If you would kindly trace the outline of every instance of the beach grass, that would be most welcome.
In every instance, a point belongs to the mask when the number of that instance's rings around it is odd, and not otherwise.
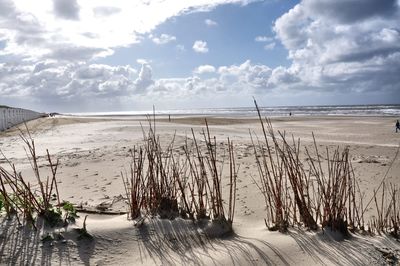
[[[399,202],[398,186],[390,184],[389,193],[384,181],[388,171],[384,176],[382,182],[374,192],[373,196],[367,205],[363,204],[364,196],[356,179],[351,159],[349,146],[342,149],[338,147],[332,151],[327,147],[324,155],[320,153],[314,134],[312,134],[313,144],[313,151],[306,147],[302,147],[300,139],[296,140],[292,136],[290,141],[285,132],[275,131],[269,118],[262,119],[256,100],[255,103],[263,135],[262,142],[250,133],[259,174],[259,180],[256,184],[263,195],[267,209],[265,224],[271,230],[278,230],[282,232],[287,232],[290,225],[304,227],[316,231],[320,225],[322,229],[328,229],[339,232],[345,236],[349,236],[349,231],[367,231],[371,233],[389,233],[398,239],[400,213],[398,208]],[[375,209],[378,215],[371,218],[366,225],[364,214],[371,201],[375,201]],[[306,154],[305,158],[301,159],[301,154]],[[392,162],[397,158],[398,150]]]
[[[144,141],[142,145],[133,147],[130,151],[131,161],[129,173],[121,172],[125,193],[128,200],[130,218],[134,219],[144,215],[155,215],[161,218],[173,219],[179,216],[195,220],[210,219],[226,223],[231,231],[234,217],[237,172],[234,155],[234,147],[232,142],[228,139],[227,149],[228,159],[229,194],[228,199],[224,200],[222,190],[222,182],[224,159],[219,159],[220,155],[217,151],[217,143],[216,138],[211,136],[207,121],[205,121],[206,127],[202,132],[203,140],[199,142],[192,129],[192,139],[186,138],[185,144],[182,148],[184,152],[184,156],[174,153],[174,137],[166,146],[161,143],[155,132],[155,122],[148,118],[148,130],[143,129]],[[226,211],[224,206],[228,202]]]
[[[50,227],[58,226],[65,226],[77,216],[76,211],[70,202],[61,202],[60,200],[57,182],[57,171],[59,164],[59,160],[54,161],[47,149],[46,152],[47,165],[50,171],[50,175],[47,175],[45,179],[40,170],[39,159],[36,152],[35,142],[31,135],[27,126],[25,125],[26,131],[19,130],[19,135],[22,141],[25,145],[25,151],[32,171],[32,175],[36,177],[36,183],[32,184],[26,180],[22,174],[18,171],[13,163],[0,151],[3,158],[8,164],[8,169],[0,165],[0,190],[1,198],[6,214],[10,218],[14,213],[19,224],[26,223],[36,229],[36,219],[43,219]]]

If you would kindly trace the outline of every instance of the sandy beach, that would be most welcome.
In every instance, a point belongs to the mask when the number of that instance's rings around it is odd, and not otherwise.
[[[73,0],[30,1],[0,0],[0,265],[245,265],[400,265],[400,0],[295,0],[291,1],[259,0],[186,0],[95,1]]]
[[[383,265],[391,262],[398,263],[400,244],[388,236],[352,234],[350,238],[338,240],[336,234],[320,230],[313,232],[300,228],[290,228],[288,233],[270,232],[265,225],[265,206],[263,196],[253,181],[259,179],[255,158],[249,132],[256,136],[263,136],[258,118],[216,117],[207,117],[211,135],[216,137],[218,143],[226,143],[228,138],[233,141],[237,164],[239,168],[237,183],[236,211],[232,235],[209,237],[204,236],[198,226],[190,221],[178,218],[174,220],[146,219],[143,226],[135,227],[132,221],[128,220],[126,214],[112,215],[87,214],[87,228],[94,241],[78,241],[72,228],[82,226],[84,213],[79,213],[80,217],[74,225],[62,230],[66,241],[55,241],[50,244],[40,242],[42,232],[19,226],[15,220],[7,220],[4,215],[0,216],[0,264],[5,265]],[[118,117],[86,117],[58,116],[50,118],[41,118],[27,123],[35,142],[40,163],[45,164],[46,148],[53,157],[60,160],[57,178],[60,198],[83,208],[96,210],[100,206],[106,206],[109,212],[126,212],[124,187],[121,178],[121,172],[129,171],[130,160],[129,150],[143,141],[142,126],[145,130],[148,126],[145,117],[134,116]],[[386,181],[400,186],[400,158],[392,163],[400,142],[400,133],[394,133],[394,117],[314,117],[281,117],[271,118],[274,128],[298,139],[304,147],[313,147],[312,131],[320,148],[349,147],[354,172],[367,201],[372,197],[374,189],[379,186],[387,171]],[[177,153],[191,133],[191,128],[200,138],[204,123],[204,117],[177,116],[167,117],[163,116],[156,119],[156,133],[166,146],[174,136]],[[14,128],[0,134],[0,149],[29,182],[35,182],[18,130]],[[48,170],[45,166],[41,168],[45,177]],[[224,175],[223,182],[225,189],[228,178]],[[372,207],[367,216],[374,215]],[[4,160],[0,160],[2,166],[7,167]],[[387,254],[394,255],[391,261]]]

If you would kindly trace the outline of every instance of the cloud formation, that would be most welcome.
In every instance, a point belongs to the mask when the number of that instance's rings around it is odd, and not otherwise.
[[[166,44],[170,42],[176,41],[176,37],[171,35],[166,34],[162,34],[158,37],[156,37],[151,35],[150,37],[155,44],[160,45]]]
[[[146,76],[143,74],[137,78],[138,82],[136,84],[136,70],[128,66],[124,66],[112,67],[107,65],[93,64],[61,64],[54,61],[42,61],[35,64],[17,65],[9,63],[0,64],[0,93],[3,99],[8,98],[12,100],[16,98],[21,99],[27,102],[33,101],[45,106],[78,102],[85,101],[91,101],[95,102],[99,99],[107,99],[107,97],[122,97],[130,94],[144,84],[143,80]],[[70,106],[73,108],[77,106]]]
[[[210,19],[206,19],[204,22],[207,26],[211,27],[219,25],[218,24],[218,23]]]
[[[197,74],[212,73],[216,71],[215,67],[211,65],[202,65],[198,67],[193,71],[193,72]]]
[[[200,53],[207,53],[209,50],[207,46],[207,42],[200,40],[196,40],[198,41],[195,41],[192,47],[195,52]]]
[[[134,82],[135,87],[135,91],[139,93],[143,93],[148,87],[154,83],[154,82],[152,78],[152,68],[147,64],[142,64],[140,72],[138,77]]]
[[[265,50],[273,50],[275,48],[276,44],[274,41],[274,38],[266,36],[257,36],[254,40],[257,42],[265,43],[263,47],[264,47]]]
[[[265,45],[264,44],[264,49],[267,50],[273,50],[275,47],[276,43],[274,42],[270,43],[269,43]]]
[[[275,23],[274,28],[278,38],[289,52],[289,58],[293,60],[291,69],[297,69],[298,78],[305,88],[309,88],[329,91],[334,90],[343,92],[350,91],[367,92],[371,90],[393,92],[400,87],[400,78],[393,74],[400,69],[400,61],[394,63],[400,56],[400,27],[398,21],[400,21],[399,7],[396,1],[375,1],[371,0],[361,1],[328,1],[304,0],[279,18]]]
[[[61,18],[66,19],[75,20],[79,20],[79,14],[80,8],[77,2],[77,0],[53,0],[53,6],[55,15]]]
[[[93,12],[95,17],[100,17],[98,18],[105,17],[106,17],[118,14],[119,13],[123,11],[120,8],[112,6],[97,6],[93,8]]]
[[[326,20],[330,20],[339,23],[352,23],[359,22],[365,19],[373,19],[375,18],[391,16],[396,13],[396,9],[398,8],[396,0],[367,0],[363,1],[355,0],[339,0],[335,1],[329,0],[307,0],[302,3],[306,11],[316,17]]]
[[[256,38],[255,36],[255,41],[258,42],[268,42],[273,41],[273,38],[272,37],[262,36],[257,36]]]
[[[274,89],[273,80],[277,82],[283,79],[283,73],[277,73],[280,77],[274,77],[273,70],[264,65],[254,64],[248,61],[238,65],[222,66],[217,69],[211,65],[202,65],[196,68],[194,75],[185,78],[153,79],[152,68],[147,62],[143,62],[139,71],[128,66],[113,67],[101,64],[62,64],[49,60],[33,64],[17,65],[9,63],[0,64],[0,94],[4,97],[11,99],[17,97],[24,100],[35,99],[39,103],[45,105],[55,104],[78,103],[83,101],[100,102],[108,100],[112,97],[113,101],[120,101],[131,98],[144,97],[148,100],[157,102],[157,98],[161,96],[171,99],[176,99],[180,97],[196,97],[196,95],[210,96],[216,94],[233,93],[256,93]],[[196,76],[207,73],[213,73],[213,77],[203,78]]]

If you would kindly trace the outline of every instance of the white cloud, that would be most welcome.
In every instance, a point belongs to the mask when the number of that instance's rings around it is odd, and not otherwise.
[[[138,58],[136,61],[137,63],[142,65],[146,64],[150,64],[151,62],[151,60],[144,59],[142,58]]]
[[[139,73],[139,74],[138,78],[134,81],[136,92],[141,93],[145,91],[148,87],[154,83],[154,82],[152,78],[152,68],[147,64],[143,64]]]
[[[152,41],[156,44],[161,45],[166,44],[170,42],[176,41],[176,37],[171,35],[166,34],[162,34],[158,37],[152,37]]]
[[[60,64],[54,61],[44,61],[33,65],[17,66],[10,64],[0,64],[0,94],[6,98],[18,97],[28,100],[34,100],[44,106],[53,105],[59,108],[63,105],[74,103],[75,104],[82,103],[77,108],[82,108],[84,101],[103,103],[108,99],[114,101],[121,101],[134,97],[144,97],[149,101],[158,102],[160,95],[171,100],[180,98],[185,99],[201,95],[210,97],[216,94],[220,95],[233,93],[237,94],[244,93],[256,93],[274,89],[275,85],[270,82],[272,70],[265,65],[253,64],[247,60],[243,64],[218,67],[218,72],[213,65],[204,65],[197,67],[193,74],[214,73],[213,78],[202,78],[196,75],[183,78],[153,79],[151,66],[144,61],[139,72],[129,66],[112,67],[100,64]],[[18,90],[19,94],[15,94],[15,88],[25,88]],[[284,76],[280,80],[285,80]],[[72,104],[70,108],[75,108]]]
[[[207,26],[212,27],[213,26],[217,26],[218,24],[218,23],[210,19],[206,19],[204,22]]]
[[[267,43],[264,45],[264,49],[267,50],[273,50],[275,48],[276,44],[273,40],[274,40],[274,38],[266,36],[257,36],[255,39],[256,43],[257,42]]]
[[[33,64],[29,64],[16,66],[8,63],[4,64],[0,67],[0,93],[3,99],[11,100],[16,98],[25,102],[33,102],[40,105],[42,109],[52,106],[61,110],[67,106],[72,110],[75,108],[83,108],[78,104],[86,101],[97,102],[109,99],[121,99],[136,91],[140,91],[146,83],[144,79],[149,78],[145,70],[138,76],[137,71],[129,66],[122,66],[112,67],[107,65],[95,64],[62,64],[51,61],[46,61]]]
[[[120,8],[112,6],[97,6],[93,8],[93,12],[95,17],[99,18],[104,17],[106,17],[118,14],[119,13],[123,11]]]
[[[190,99],[192,97],[206,97],[215,99],[221,96],[226,98],[229,95],[243,95],[240,97],[247,97],[251,99],[250,95],[255,94],[257,95],[274,91],[282,84],[276,84],[276,82],[285,82],[290,83],[294,82],[290,78],[291,73],[283,68],[274,74],[272,69],[264,65],[254,64],[248,60],[239,65],[221,66],[216,71],[215,67],[208,65],[199,66],[194,72],[194,74],[205,73],[215,73],[212,78],[205,78],[195,75],[190,77],[184,78],[160,79],[155,81],[154,85],[148,87],[148,92],[147,96],[155,98],[158,96],[163,96],[163,99],[170,98]]]
[[[77,2],[77,0],[53,0],[53,6],[55,15],[60,17],[64,19],[79,20],[79,14],[80,8]]]
[[[351,1],[343,0],[334,1],[324,0],[307,0],[301,2],[307,12],[314,17],[318,19],[319,18],[336,23],[355,23],[367,19],[378,17],[385,17],[390,16],[396,13],[397,6],[396,0],[382,0],[378,1],[374,0],[355,0]]]
[[[276,43],[274,42],[264,45],[264,49],[267,50],[273,50],[275,47]]]
[[[176,49],[181,52],[184,52],[186,50],[184,45],[180,44],[178,44],[177,46],[176,44]]]
[[[288,50],[289,58],[293,60],[291,68],[286,68],[286,72],[292,68],[291,77],[297,77],[295,82],[299,88],[325,91],[356,92],[394,93],[400,87],[400,76],[393,73],[400,72],[400,60],[396,63],[392,59],[400,57],[400,27],[398,23],[400,16],[399,9],[394,0],[376,1],[371,0],[359,1],[330,1],[304,0],[276,20],[274,27],[277,37]],[[276,74],[281,77],[284,72],[281,68]]]
[[[17,97],[30,101],[34,100],[44,106],[56,105],[69,103],[69,101],[79,102],[88,99],[92,101],[112,96],[117,98],[127,95],[129,92],[137,89],[134,80],[136,75],[136,70],[128,66],[123,66],[113,67],[105,65],[93,64],[61,64],[49,61],[39,62],[33,65],[21,65],[17,67],[10,64],[3,64],[0,71],[0,93],[3,97],[11,99]],[[10,85],[13,89],[11,90],[7,89]]]
[[[274,30],[276,32],[277,36],[287,49],[290,50],[294,48],[306,45],[307,39],[307,34],[305,25],[308,25],[307,17],[305,13],[304,8],[299,4],[294,7],[275,21]]]
[[[209,50],[207,46],[207,42],[200,40],[198,40],[194,42],[193,47],[192,47],[195,52],[200,53],[207,53]]]
[[[300,83],[300,78],[298,77],[298,73],[296,68],[294,67],[287,68],[280,66],[272,70],[271,75],[268,80],[268,84],[272,87],[280,87],[278,86],[288,87],[291,85]]]
[[[212,73],[216,71],[215,67],[211,65],[202,65],[198,67],[193,71],[193,72],[197,74]]]
[[[268,42],[273,41],[273,38],[272,37],[262,36],[257,36],[255,39],[256,42]]]
[[[219,79],[224,85],[223,87],[230,88],[228,87],[245,88],[251,88],[256,89],[265,88],[270,88],[268,81],[271,76],[272,70],[268,66],[262,65],[257,64],[257,65],[252,64],[249,59],[240,65],[236,65],[226,66],[219,67],[218,72],[220,74]]]

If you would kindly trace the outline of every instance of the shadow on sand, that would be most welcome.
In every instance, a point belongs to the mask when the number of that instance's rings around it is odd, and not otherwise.
[[[221,265],[221,263],[255,265],[289,265],[284,256],[279,250],[267,242],[254,239],[246,238],[231,233],[225,234],[218,228],[215,230],[207,230],[212,233],[204,234],[207,224],[195,224],[191,221],[178,219],[173,221],[167,220],[151,219],[148,223],[142,226],[137,229],[140,237],[142,241],[138,241],[141,255],[141,263],[145,262],[148,254],[156,265],[160,263],[175,265]],[[269,256],[274,257],[272,260]]]
[[[143,225],[138,227],[127,225],[120,229],[117,228],[98,232],[94,236],[94,240],[77,240],[77,234],[74,230],[70,229],[63,233],[64,241],[41,242],[42,230],[35,231],[27,226],[19,226],[15,219],[0,218],[0,265],[91,265],[97,262],[106,264],[125,263],[137,265],[143,264],[170,265],[219,265],[223,264],[236,265],[292,265],[297,263],[293,260],[293,256],[278,248],[278,244],[273,244],[266,234],[263,238],[250,238],[232,233],[228,233],[221,228],[209,222],[199,222],[195,223],[189,220],[177,219],[173,220],[147,219]],[[350,239],[345,239],[329,231],[315,233],[292,228],[287,235],[281,236],[303,251],[313,260],[313,264],[357,265],[374,264],[384,264],[389,261],[382,256],[382,251],[387,249],[395,251],[400,249],[400,243],[389,237],[364,237],[360,235],[352,235]],[[42,224],[37,228],[43,228]]]
[[[53,265],[54,263],[61,264],[73,265],[77,263],[86,265],[90,265],[89,261],[93,253],[95,245],[95,241],[83,240],[77,240],[78,235],[72,228],[65,231],[61,230],[64,239],[42,242],[44,232],[51,232],[55,230],[48,228],[40,221],[37,222],[38,231],[27,225],[19,225],[15,218],[0,217],[0,265]]]
[[[400,247],[400,243],[394,239],[389,237],[376,237],[357,235],[351,235],[350,237],[346,238],[337,233],[327,230],[314,233],[298,229],[291,229],[289,234],[303,251],[310,255],[316,264],[355,265],[373,265],[386,264],[389,262],[382,255],[379,248],[398,250]]]

